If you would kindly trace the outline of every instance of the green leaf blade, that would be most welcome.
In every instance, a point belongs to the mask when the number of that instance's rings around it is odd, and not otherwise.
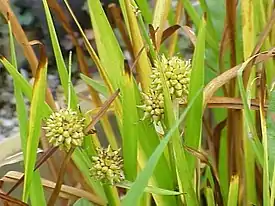
[[[43,54],[37,71],[33,88],[32,101],[31,99],[30,114],[29,122],[28,137],[26,147],[25,170],[24,168],[25,178],[23,190],[23,202],[27,202],[28,199],[33,177],[36,158],[36,151],[37,151],[40,134],[42,120],[43,114],[41,108],[45,100],[46,86],[47,63],[47,60],[45,54]]]
[[[67,69],[61,50],[59,43],[59,42],[55,29],[51,15],[48,5],[46,0],[41,1],[43,2],[45,13],[46,18],[49,30],[51,40],[52,44],[57,67],[62,87],[64,91],[65,97],[67,101],[68,104],[69,102],[69,90],[68,83],[69,75]],[[70,108],[77,109],[78,99],[77,101],[77,96],[74,89],[72,85],[70,85],[71,97],[71,103]]]
[[[193,97],[200,88],[204,86],[204,64],[205,46],[206,24],[204,19],[202,19],[200,24],[200,28],[196,45],[193,59],[192,64],[192,70],[190,82],[190,86],[188,98],[188,101],[193,98]],[[200,148],[202,131],[202,126],[203,104],[203,95],[200,95],[194,103],[194,107],[190,111],[187,116],[186,120],[185,137],[185,141],[186,145],[192,148],[196,149]],[[195,165],[195,157],[191,156],[189,153],[187,156],[190,168],[190,171],[194,171]]]

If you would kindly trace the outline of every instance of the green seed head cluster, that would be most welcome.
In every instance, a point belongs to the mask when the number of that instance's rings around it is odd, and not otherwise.
[[[160,60],[155,62],[155,66],[152,73],[151,77],[152,81],[151,85],[151,89],[159,91],[162,91],[162,85],[160,76],[160,72],[163,71],[165,76],[167,86],[168,86],[171,97],[172,100],[177,99],[179,99],[182,104],[186,104],[188,95],[190,78],[191,72],[191,66],[190,61],[186,61],[181,59],[180,58],[175,56],[167,59],[164,55],[163,55]]]
[[[144,101],[144,105],[140,106],[144,111],[144,118],[151,117],[153,121],[158,122],[163,118],[164,114],[164,98],[163,93],[161,93],[152,89],[149,90],[151,91],[147,94],[142,93]]]
[[[172,100],[178,99],[181,104],[186,104],[188,95],[190,78],[191,72],[191,68],[190,61],[185,61],[175,56],[167,59],[163,54],[160,59],[160,60],[155,62],[155,66],[152,71],[151,80],[150,90],[147,94],[142,93],[144,102],[144,105],[138,107],[143,109],[145,113],[143,119],[150,117],[155,122],[159,122],[164,116],[164,101],[163,88],[161,78],[161,72],[163,72],[165,76],[166,83],[168,87]]]
[[[112,150],[110,146],[110,145],[106,148],[98,148],[97,151],[97,156],[93,156],[92,159],[93,162],[90,171],[92,176],[103,183],[114,184],[120,182],[124,180],[123,170],[123,161],[119,153],[120,153],[120,149],[116,150]]]
[[[83,142],[85,125],[84,124],[85,118],[82,116],[77,112],[70,109],[61,109],[61,110],[50,115],[46,122],[46,126],[42,128],[44,128],[46,132],[46,134],[45,134],[49,141],[53,146],[58,146],[66,151],[67,151],[72,147],[74,147],[81,146]]]

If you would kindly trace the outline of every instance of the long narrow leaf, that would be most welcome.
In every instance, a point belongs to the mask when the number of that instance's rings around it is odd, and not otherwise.
[[[62,55],[59,43],[50,12],[48,5],[46,0],[44,0],[42,1],[44,6],[46,18],[48,24],[50,36],[53,48],[54,54],[59,75],[61,81],[62,87],[64,90],[65,96],[68,103],[68,96],[69,94],[67,80],[68,82],[69,75],[66,67],[65,62]],[[76,109],[77,107],[77,97],[73,87],[71,85],[71,89],[70,87],[72,93],[71,98],[71,103],[70,108]]]
[[[121,50],[110,25],[105,14],[104,13],[103,9],[99,0],[88,0],[89,11],[91,18],[93,29],[95,35],[95,39],[99,55],[101,62],[107,73],[111,83],[114,89],[118,88],[122,78],[123,72],[124,61],[123,55]]]
[[[28,137],[26,147],[26,152],[25,167],[24,171],[25,175],[25,179],[23,191],[23,202],[27,202],[29,196],[30,188],[32,183],[33,173],[34,168],[36,159],[36,151],[37,151],[40,134],[42,120],[43,114],[41,107],[45,100],[46,83],[47,65],[47,59],[45,49],[42,45],[41,48],[41,57],[36,74],[35,80],[33,88],[32,101],[31,99],[30,114],[29,124]]]
[[[108,94],[108,92],[107,87],[103,84],[81,73],[80,75],[81,79],[85,81],[85,83],[92,87],[98,92],[102,94],[103,96],[107,98]]]
[[[181,195],[182,193],[180,192],[168,190],[164,189],[151,186],[147,186],[146,188],[145,186],[144,192],[152,193],[160,195]],[[129,189],[130,189],[133,184],[134,183],[127,181],[123,181],[125,182],[117,183],[116,186],[119,187]]]
[[[123,149],[124,168],[126,179],[133,181],[135,180],[137,173],[137,157],[138,143],[138,139],[140,135],[139,129],[139,125],[137,123],[139,120],[138,112],[137,111],[135,95],[134,90],[134,86],[135,86],[133,78],[129,67],[125,74],[125,83],[121,86],[122,100],[123,115],[122,124]],[[128,114],[131,112],[131,115]]]
[[[200,88],[204,85],[204,64],[205,46],[206,24],[204,19],[202,19],[198,37],[196,42],[195,51],[192,63],[192,70],[190,82],[190,88],[188,98],[190,100],[198,90]],[[203,104],[202,105],[203,98],[202,94],[194,103],[194,107],[190,111],[190,112],[187,116],[186,120],[185,137],[185,141],[186,145],[195,149],[201,148],[200,147],[202,131],[202,126]],[[190,170],[194,172],[195,164],[195,158],[189,155],[187,157],[189,162]]]

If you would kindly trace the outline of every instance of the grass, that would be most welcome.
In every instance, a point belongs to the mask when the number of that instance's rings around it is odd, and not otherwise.
[[[40,158],[36,158],[38,144],[49,141],[41,129],[47,118],[56,110],[46,85],[47,58],[43,53],[37,62],[29,58],[33,48],[28,47],[29,54],[25,56],[37,70],[33,71],[35,82],[33,86],[18,72],[13,36],[19,41],[25,37],[15,21],[16,17],[5,14],[9,7],[0,6],[0,10],[8,22],[10,38],[10,57],[1,57],[0,61],[13,78],[17,112],[24,156],[24,180],[22,202],[38,205],[55,205],[62,192],[62,184],[72,186],[77,182],[81,189],[95,196],[104,205],[227,205],[274,205],[275,192],[274,151],[274,94],[273,87],[274,26],[275,17],[271,0],[243,0],[237,4],[233,1],[200,0],[196,7],[191,1],[181,0],[174,9],[170,0],[159,0],[153,5],[143,0],[119,0],[122,17],[116,16],[116,25],[125,43],[118,39],[117,32],[112,28],[99,0],[88,0],[88,9],[95,38],[95,47],[89,42],[66,0],[65,5],[79,29],[89,58],[94,62],[102,81],[94,80],[87,68],[83,57],[84,51],[75,40],[78,65],[81,65],[81,79],[88,85],[89,97],[96,107],[83,114],[78,106],[82,101],[71,82],[72,54],[62,54],[51,15],[58,15],[66,27],[68,20],[59,12],[58,5],[42,0],[45,12],[57,67],[67,106],[85,117],[84,132],[81,137],[83,141],[81,145],[74,145],[69,152],[59,150],[55,151],[64,159],[59,159],[61,168],[54,171],[57,175],[56,185],[48,201],[45,195],[43,180],[35,166],[35,162],[44,162],[48,159],[52,164],[56,165],[54,158],[46,153]],[[167,70],[180,63],[163,61],[163,55],[180,56],[183,60],[188,54],[182,49],[183,35],[191,39],[186,42],[192,52],[190,77],[180,77],[182,65],[171,74]],[[112,168],[107,171],[102,165],[96,165],[102,148],[102,134],[93,130],[96,123],[101,125],[111,150],[115,152],[111,159]],[[76,205],[94,205],[92,199],[82,198],[76,201],[71,195],[65,201],[72,201]],[[22,97],[28,98],[32,102],[28,113]],[[0,196],[5,202],[14,201],[9,193]],[[116,128],[110,120],[107,115],[115,116]],[[28,45],[39,44],[42,52],[44,47],[37,41],[31,41]],[[181,101],[182,95],[185,88],[188,92],[184,97],[188,102]],[[64,56],[70,56],[69,66],[65,64]],[[122,155],[123,163],[117,161],[116,155]],[[157,101],[149,99],[150,95],[157,95]],[[58,145],[51,145],[50,150],[54,152]],[[129,50],[130,58],[124,56],[125,50]],[[97,168],[99,172],[94,174],[90,168]],[[122,164],[122,169],[114,166]],[[106,101],[102,103],[101,95]],[[117,141],[121,135],[122,142]],[[119,176],[121,182],[114,178]],[[46,150],[45,144],[40,145]],[[69,175],[69,180],[63,178]]]

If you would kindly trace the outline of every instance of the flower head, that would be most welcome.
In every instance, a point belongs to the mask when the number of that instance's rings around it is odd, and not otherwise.
[[[108,183],[112,184],[120,182],[125,179],[124,178],[123,173],[122,167],[123,169],[123,161],[119,154],[121,149],[117,150],[112,150],[110,146],[110,145],[106,148],[97,148],[97,152],[98,152],[97,156],[93,156],[92,159],[92,166],[90,170],[92,176],[96,179],[104,183]]]
[[[144,104],[138,107],[144,110],[144,115],[143,119],[148,118],[146,117],[151,117],[152,121],[157,123],[164,118],[164,102],[163,87],[161,77],[161,72],[165,73],[164,74],[166,83],[168,87],[172,100],[178,99],[181,104],[186,104],[189,90],[189,86],[191,71],[191,66],[190,61],[185,61],[175,56],[167,59],[163,54],[159,60],[155,61],[155,66],[152,70],[150,89],[148,93],[142,93],[143,99]]]
[[[177,99],[179,99],[181,103],[186,104],[188,95],[190,78],[191,72],[191,66],[190,61],[186,61],[181,59],[180,58],[175,56],[167,59],[164,55],[160,58],[160,60],[155,62],[155,66],[152,73],[151,78],[152,79],[151,88],[152,89],[156,91],[162,91],[162,84],[160,76],[160,72],[163,71],[165,76],[167,86],[168,86],[169,90],[172,100]]]
[[[50,115],[50,116],[46,121],[46,126],[44,127],[46,134],[45,134],[49,141],[53,146],[58,146],[66,151],[67,151],[72,147],[74,147],[81,146],[83,142],[85,125],[84,124],[85,118],[78,113],[79,112],[74,111],[71,109],[61,109],[61,110]]]
[[[152,90],[152,89],[149,90],[151,91],[147,94],[142,93],[144,101],[144,103],[142,106],[138,106],[145,111],[143,119],[148,118],[146,117],[151,117],[151,118],[154,122],[158,122],[163,118],[164,114],[164,97],[162,92]]]

